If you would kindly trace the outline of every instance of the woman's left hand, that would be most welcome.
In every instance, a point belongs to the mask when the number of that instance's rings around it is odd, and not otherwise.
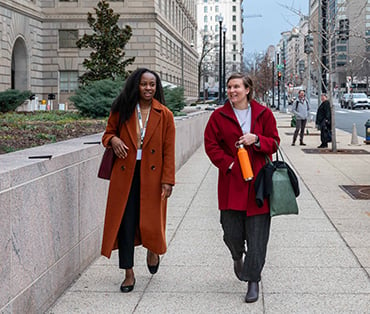
[[[169,184],[162,184],[162,191],[161,195],[162,199],[165,199],[171,196],[172,190],[172,186]]]
[[[239,142],[238,143],[239,145],[243,144],[244,146],[248,146],[253,144],[256,143],[257,139],[257,134],[247,133],[245,134],[239,138]]]

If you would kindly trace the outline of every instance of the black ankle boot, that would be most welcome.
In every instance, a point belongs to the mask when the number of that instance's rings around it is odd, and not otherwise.
[[[234,272],[237,278],[242,281],[242,273],[244,261],[243,262],[243,257],[238,260],[234,260]]]
[[[245,302],[248,303],[252,303],[257,301],[258,300],[259,292],[259,283],[257,282],[253,282],[249,281],[248,284],[248,288],[247,293],[245,298]]]

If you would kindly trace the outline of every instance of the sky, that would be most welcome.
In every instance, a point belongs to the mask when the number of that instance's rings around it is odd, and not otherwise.
[[[244,25],[243,44],[246,57],[255,55],[261,52],[266,52],[269,45],[274,45],[278,44],[282,32],[291,30],[293,27],[298,25],[299,19],[299,15],[288,9],[292,8],[295,10],[300,10],[304,15],[308,15],[308,7],[309,0],[243,0],[244,15],[262,15],[262,17],[246,17],[244,20]]]

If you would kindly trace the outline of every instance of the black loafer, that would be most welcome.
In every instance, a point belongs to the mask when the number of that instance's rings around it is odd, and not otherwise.
[[[151,274],[156,274],[159,268],[160,261],[160,257],[158,254],[158,263],[155,265],[149,265],[148,260],[147,258],[147,265],[148,269]]]
[[[234,272],[237,278],[242,281],[242,275],[243,265],[244,263],[243,258],[238,259],[240,260],[234,260]]]
[[[248,282],[248,288],[247,293],[245,298],[245,302],[248,303],[252,303],[257,301],[258,300],[259,292],[259,286],[258,282]]]
[[[122,293],[126,293],[131,292],[134,288],[136,281],[136,279],[134,279],[134,281],[132,285],[124,286],[123,283],[124,283],[123,281],[120,287],[120,289]]]

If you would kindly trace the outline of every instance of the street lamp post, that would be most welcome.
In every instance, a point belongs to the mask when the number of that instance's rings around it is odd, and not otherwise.
[[[191,26],[186,26],[182,29],[181,38],[181,86],[184,90],[184,37],[183,39],[184,31],[187,29],[191,29]]]
[[[270,107],[275,108],[275,101],[274,103],[275,95],[275,74],[274,76],[275,72],[275,63],[276,62],[272,61],[272,106]]]
[[[222,57],[223,63],[222,80],[223,87],[222,92],[222,103],[224,100],[226,85],[225,75],[226,61],[226,57],[225,53],[226,47],[226,33],[227,29],[224,25],[223,30],[223,59]]]
[[[218,16],[219,20],[219,82],[218,99],[219,105],[222,105],[222,27],[223,17],[220,15]]]

